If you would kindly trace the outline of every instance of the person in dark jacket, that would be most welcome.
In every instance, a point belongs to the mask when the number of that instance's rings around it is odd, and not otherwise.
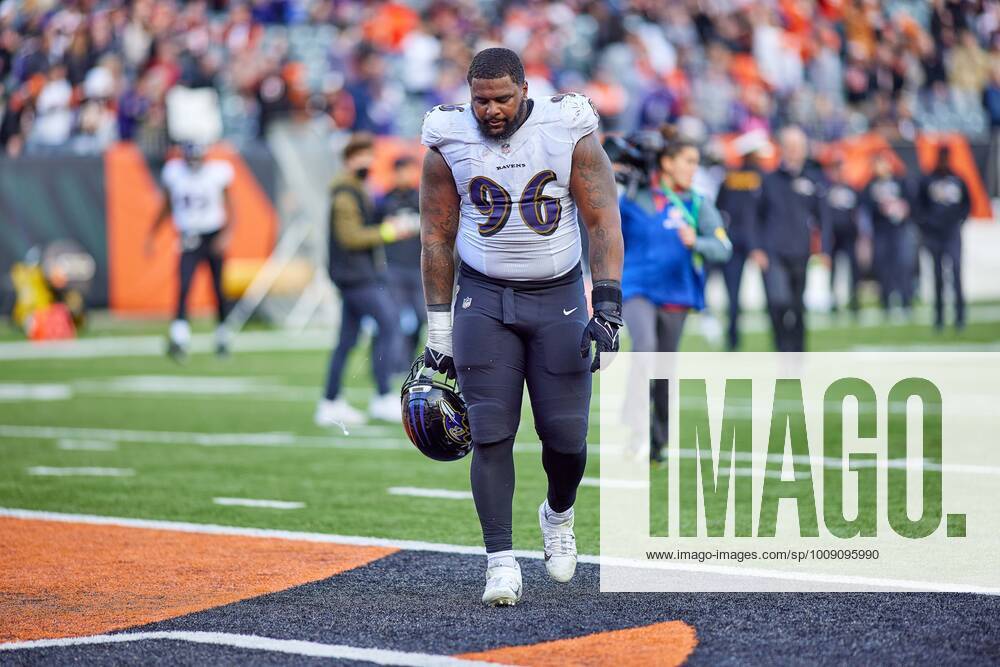
[[[360,133],[353,136],[343,150],[344,170],[332,183],[329,240],[329,276],[341,294],[342,306],[339,341],[331,357],[324,398],[317,407],[314,420],[320,426],[338,425],[342,427],[365,423],[365,415],[351,406],[340,396],[342,375],[348,355],[357,343],[363,317],[372,317],[378,328],[373,341],[371,357],[377,392],[369,405],[369,414],[374,418],[390,421],[401,421],[398,395],[391,391],[389,385],[400,332],[398,315],[376,251],[386,244],[415,235],[417,228],[400,216],[378,223],[375,206],[364,184],[374,157],[374,143],[370,135]]]
[[[893,294],[897,294],[904,310],[909,313],[913,294],[913,263],[908,245],[908,238],[911,213],[908,189],[905,180],[893,173],[893,166],[887,154],[878,154],[873,162],[874,177],[866,187],[863,199],[868,216],[871,220],[873,240],[873,264],[876,277],[880,285],[881,303],[884,310],[888,315]]]
[[[625,252],[622,277],[623,317],[635,352],[677,352],[685,320],[689,311],[704,309],[704,261],[726,262],[731,254],[732,246],[726,234],[721,216],[713,204],[691,188],[701,155],[696,145],[678,137],[670,125],[660,130],[666,141],[657,158],[658,170],[650,186],[640,188],[634,197],[622,196],[619,201]],[[667,383],[659,380],[654,391],[654,408],[650,423],[650,457],[657,461],[667,440]]]
[[[848,184],[845,179],[843,162],[838,160],[831,164],[828,174],[829,184],[825,191],[826,225],[823,231],[824,251],[829,255],[831,263],[830,280],[833,310],[838,309],[835,285],[837,262],[838,257],[842,256],[846,259],[849,273],[848,308],[854,315],[858,313],[857,287],[859,272],[857,249],[858,239],[863,236],[859,211],[861,194]]]
[[[752,249],[756,247],[755,236],[757,225],[757,215],[761,194],[763,175],[757,164],[756,146],[748,146],[749,152],[743,156],[741,166],[727,172],[716,199],[716,205],[726,224],[726,230],[732,245],[732,254],[728,261],[721,265],[728,296],[728,316],[727,346],[730,351],[737,349],[740,341],[739,320],[741,311],[739,298],[745,264]]]
[[[788,126],[778,135],[783,162],[778,169],[764,177],[758,212],[758,228],[750,258],[762,269],[769,314],[772,322],[775,346],[778,351],[805,351],[804,295],[807,265],[812,251],[812,232],[823,225],[823,184],[814,170],[807,169],[808,142],[804,132],[798,127]]]
[[[965,304],[961,278],[961,228],[971,211],[971,202],[968,188],[965,183],[950,167],[950,149],[946,146],[941,146],[934,171],[921,179],[918,194],[918,218],[923,244],[932,255],[934,268],[935,310],[934,327],[939,330],[944,326],[943,292],[944,280],[944,263],[947,258],[950,266],[955,302],[955,325],[957,329],[963,328],[965,323]]]
[[[397,357],[397,370],[408,371],[414,358],[421,334],[421,330],[426,323],[426,308],[422,284],[420,260],[421,249],[419,237],[414,237],[385,246],[385,257],[387,265],[387,276],[391,292],[400,315],[403,334],[399,341],[400,345]],[[419,178],[419,167],[412,155],[398,157],[394,164],[394,187],[385,194],[378,207],[378,218],[382,221],[396,217],[411,219],[415,224],[419,224],[419,192],[417,186]]]

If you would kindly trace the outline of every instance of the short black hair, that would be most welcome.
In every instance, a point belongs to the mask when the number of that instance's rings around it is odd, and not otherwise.
[[[518,55],[512,50],[500,47],[486,48],[475,55],[469,67],[467,78],[469,84],[475,79],[496,79],[509,76],[517,86],[525,82],[524,67]]]

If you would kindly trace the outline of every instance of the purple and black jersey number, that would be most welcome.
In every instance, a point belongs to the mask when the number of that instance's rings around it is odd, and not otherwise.
[[[552,234],[557,228],[561,217],[561,204],[557,198],[541,194],[546,185],[557,178],[553,170],[545,170],[533,176],[526,185],[519,201],[519,209],[522,219],[527,226],[538,234],[545,236]],[[509,219],[512,207],[512,199],[509,193],[495,181],[483,176],[477,176],[470,181],[469,187],[470,199],[481,214],[487,217],[486,221],[478,225],[480,235],[486,237],[491,236],[499,232]]]
[[[470,198],[480,213],[487,217],[486,221],[477,225],[481,236],[488,237],[493,235],[500,231],[509,219],[512,207],[509,193],[499,184],[484,176],[479,176],[472,179],[469,185]]]
[[[540,235],[546,236],[552,234],[558,226],[561,215],[561,204],[557,197],[542,195],[543,188],[550,182],[556,179],[556,173],[551,170],[545,170],[533,176],[525,187],[519,205],[520,212],[523,220],[527,226]]]

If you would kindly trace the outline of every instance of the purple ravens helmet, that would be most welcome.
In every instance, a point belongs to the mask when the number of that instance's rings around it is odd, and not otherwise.
[[[433,377],[433,371],[423,365],[423,354],[414,361],[401,390],[402,423],[409,439],[427,457],[440,461],[452,461],[464,458],[472,449],[472,441],[468,423],[466,405],[454,380],[439,381]]]

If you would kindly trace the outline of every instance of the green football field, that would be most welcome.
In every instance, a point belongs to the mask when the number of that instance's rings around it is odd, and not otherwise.
[[[469,494],[468,459],[451,464],[426,460],[409,444],[398,425],[375,423],[346,434],[314,427],[312,413],[324,379],[328,352],[319,343],[286,350],[291,334],[254,332],[264,342],[247,352],[238,340],[233,357],[223,360],[198,352],[182,367],[153,352],[127,354],[130,347],[148,347],[165,328],[164,323],[97,320],[85,337],[110,343],[90,356],[21,358],[9,331],[0,346],[9,348],[0,361],[0,497],[1,507],[282,529],[472,545],[482,544],[479,527]],[[995,349],[1000,343],[1000,307],[988,303],[971,308],[970,325],[962,332],[933,333],[923,310],[915,323],[882,322],[877,313],[866,312],[857,326],[848,318],[816,317],[809,341],[810,350],[886,349]],[[535,511],[546,490],[537,441],[527,408],[520,425],[514,517],[515,548],[536,550],[541,547]],[[598,459],[592,455],[577,506],[577,531],[581,553],[598,552]],[[366,348],[357,349],[348,372],[348,399],[360,408],[366,405],[370,386]],[[749,316],[744,350],[767,350],[771,344],[760,314]],[[263,499],[302,504],[292,509],[220,505],[217,498]],[[710,350],[693,318],[683,343],[684,350]],[[413,496],[427,489],[459,492],[455,498]],[[592,417],[591,442],[597,442],[597,419]],[[210,332],[209,322],[199,322],[195,331]],[[84,469],[68,475],[63,468]]]

